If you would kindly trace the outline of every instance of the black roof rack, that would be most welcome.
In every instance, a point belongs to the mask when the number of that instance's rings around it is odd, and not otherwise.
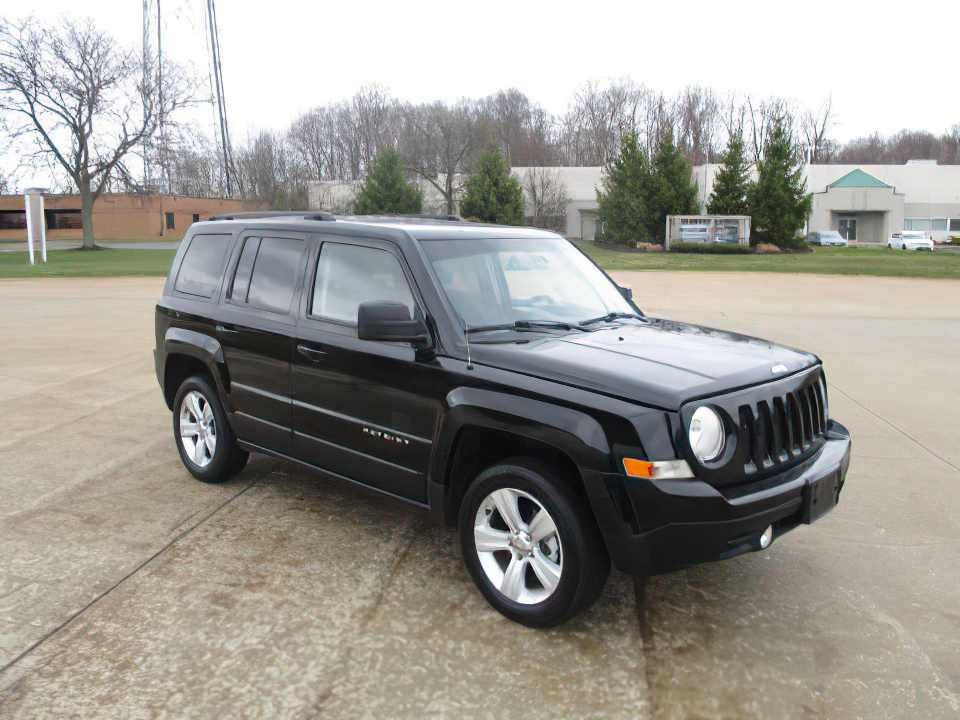
[[[325,211],[305,211],[307,210],[295,211],[251,211],[232,213],[226,213],[209,217],[210,221],[225,220],[270,218],[291,217],[302,218],[306,220],[325,221],[333,221],[336,219],[333,214]]]
[[[411,213],[372,213],[368,214],[357,214],[346,217],[359,219],[382,220],[396,219],[446,221],[457,222],[463,222],[464,220],[461,216],[453,214],[433,214]]]

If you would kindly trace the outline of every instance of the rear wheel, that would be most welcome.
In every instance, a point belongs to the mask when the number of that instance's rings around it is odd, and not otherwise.
[[[547,627],[557,625],[590,606],[600,594],[609,572],[609,559],[586,502],[575,494],[561,473],[533,459],[515,457],[489,468],[479,475],[466,492],[459,514],[459,530],[465,563],[475,583],[490,604],[509,619],[532,627]]]
[[[248,453],[237,446],[236,439],[228,422],[215,388],[205,376],[191,376],[181,384],[174,401],[173,428],[179,454],[184,465],[193,476],[202,481],[213,483],[223,482],[242,470],[248,460]]]

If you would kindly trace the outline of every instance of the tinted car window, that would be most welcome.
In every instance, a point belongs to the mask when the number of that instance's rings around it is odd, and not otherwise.
[[[246,303],[248,293],[250,277],[260,245],[260,237],[249,237],[245,239],[243,249],[241,253],[230,289],[228,292],[227,297],[238,303]]]
[[[332,243],[324,243],[319,256],[314,288],[311,314],[317,316],[354,324],[357,320],[358,308],[361,303],[375,301],[391,301],[405,304],[413,314],[415,305],[408,285],[398,260],[391,253],[378,249]]]
[[[269,311],[285,313],[289,311],[296,286],[302,267],[303,241],[286,238],[261,238],[250,278],[247,299],[248,304]]]
[[[208,298],[212,297],[225,267],[231,235],[194,235],[183,257],[175,284],[176,291]]]

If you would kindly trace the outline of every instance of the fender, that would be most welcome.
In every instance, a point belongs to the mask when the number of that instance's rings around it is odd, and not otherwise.
[[[434,453],[430,463],[428,492],[431,509],[441,516],[445,515],[449,481],[447,476],[457,435],[465,427],[478,427],[502,431],[551,446],[569,456],[581,470],[609,471],[610,446],[600,423],[588,414],[575,409],[534,399],[489,390],[467,387],[457,387],[446,395],[446,409],[437,433]]]
[[[184,355],[198,360],[206,366],[214,380],[221,398],[229,398],[227,391],[229,381],[226,372],[222,347],[220,343],[216,338],[206,334],[184,328],[174,327],[168,327],[164,334],[163,351],[163,366],[158,368],[161,382],[165,376],[167,361],[171,355]]]

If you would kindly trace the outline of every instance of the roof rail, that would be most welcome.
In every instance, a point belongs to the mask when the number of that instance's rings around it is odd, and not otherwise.
[[[249,211],[233,213],[226,213],[209,217],[210,221],[225,220],[250,219],[266,218],[297,217],[308,220],[323,221],[333,221],[336,219],[333,214],[325,211],[304,211],[306,210],[292,211]]]
[[[389,218],[406,219],[418,219],[440,221],[463,222],[464,220],[461,216],[453,214],[434,214],[412,213],[372,213],[368,214],[358,214],[352,217],[361,218],[369,218],[373,219],[380,218],[391,219]]]

